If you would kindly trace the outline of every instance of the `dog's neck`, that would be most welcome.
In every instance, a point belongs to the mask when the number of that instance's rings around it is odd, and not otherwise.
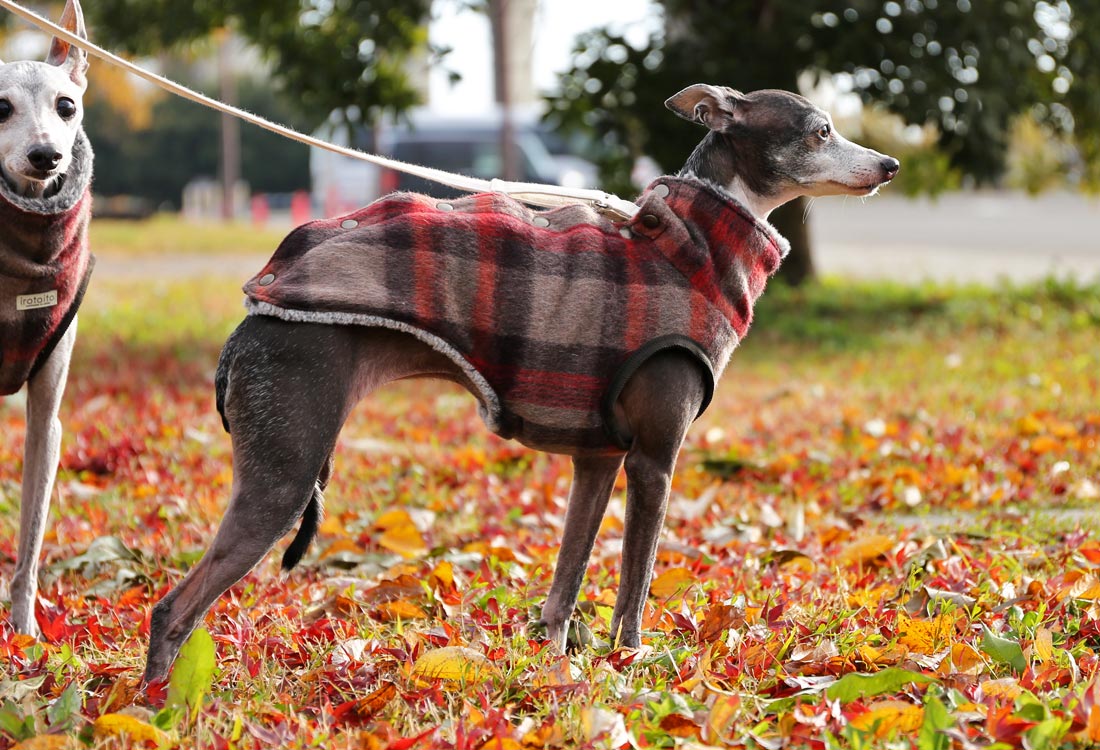
[[[695,148],[679,175],[699,179],[717,186],[750,211],[755,218],[766,222],[771,212],[794,197],[777,190],[773,192],[752,188],[763,180],[758,177],[752,180],[748,172],[753,167],[747,160],[737,158],[736,150],[730,148],[728,142],[711,131]]]

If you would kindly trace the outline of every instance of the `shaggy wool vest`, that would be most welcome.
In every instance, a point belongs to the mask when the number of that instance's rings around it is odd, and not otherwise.
[[[89,251],[87,237],[91,208],[92,151],[84,133],[80,132],[74,145],[71,166],[58,193],[48,198],[29,198],[16,195],[0,177],[0,395],[9,395],[19,390],[42,366],[75,317],[83,296],[95,260]]]
[[[409,332],[450,357],[472,381],[484,421],[495,433],[543,450],[559,452],[626,448],[631,438],[622,425],[614,424],[611,408],[628,378],[649,357],[670,347],[687,351],[698,360],[708,388],[707,401],[733,350],[751,323],[754,302],[788,250],[787,242],[720,189],[694,179],[666,177],[655,181],[639,199],[640,211],[631,222],[616,223],[581,205],[538,212],[500,194],[481,194],[445,202],[418,194],[394,194],[346,216],[306,224],[287,236],[263,270],[244,285],[249,311],[290,321],[380,326]]]

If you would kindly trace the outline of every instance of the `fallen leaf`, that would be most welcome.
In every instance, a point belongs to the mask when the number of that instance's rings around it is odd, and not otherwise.
[[[696,582],[695,576],[687,568],[677,567],[668,569],[655,578],[651,583],[650,592],[653,597],[660,599],[668,599],[678,594]]]
[[[884,700],[872,704],[867,711],[850,720],[850,725],[861,731],[873,733],[875,737],[884,738],[896,732],[906,735],[914,733],[921,727],[924,717],[923,707],[897,700]]]
[[[81,746],[76,740],[65,735],[48,734],[46,735],[40,735],[26,739],[14,745],[10,750],[73,750]]]
[[[425,679],[435,679],[459,683],[471,683],[482,682],[492,677],[495,671],[490,661],[482,654],[467,647],[449,646],[424,652],[414,664],[412,673],[415,677]]]
[[[912,683],[926,684],[937,680],[921,673],[896,667],[892,667],[873,674],[848,673],[827,688],[826,694],[828,698],[845,703],[861,698],[872,697],[897,690]]]
[[[872,534],[853,541],[841,550],[837,558],[838,563],[842,566],[861,565],[873,562],[891,550],[897,541],[893,537],[879,534]]]
[[[112,738],[122,739],[127,737],[130,741],[145,743],[163,744],[167,742],[168,736],[163,730],[129,715],[118,713],[100,715],[93,724],[93,734],[97,740]]]

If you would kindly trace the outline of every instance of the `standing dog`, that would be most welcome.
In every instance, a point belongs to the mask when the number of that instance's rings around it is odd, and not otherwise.
[[[561,649],[596,534],[618,472],[625,462],[628,490],[620,587],[611,627],[619,645],[639,646],[641,618],[677,455],[689,425],[706,405],[715,382],[751,319],[752,305],[788,248],[765,220],[771,210],[800,195],[870,195],[898,173],[898,161],[852,143],[835,133],[829,116],[798,95],[772,90],[748,93],[702,84],[685,89],[665,102],[674,113],[709,129],[678,177],[659,178],[642,196],[636,218],[616,224],[581,206],[536,213],[501,195],[482,195],[446,202],[409,194],[390,196],[346,217],[307,224],[287,237],[266,267],[245,286],[250,313],[224,347],[216,376],[218,408],[233,440],[235,476],[230,506],[206,556],[153,610],[145,679],[165,677],[179,648],[218,596],[248,572],[301,517],[301,528],[283,558],[284,568],[294,567],[315,533],[338,434],[351,408],[368,392],[392,380],[433,376],[459,383],[477,397],[489,428],[534,448],[572,455],[575,470],[559,559],[541,621],[551,641]]]
[[[13,626],[19,633],[38,634],[34,613],[39,557],[59,458],[61,430],[58,414],[76,334],[76,315],[93,265],[86,238],[91,206],[92,151],[82,130],[82,96],[86,88],[87,55],[81,50],[55,37],[45,63],[24,61],[0,64],[0,396],[9,395],[27,385],[27,422],[23,472],[18,557],[11,585]],[[60,25],[82,36],[86,36],[79,0],[67,0]]]

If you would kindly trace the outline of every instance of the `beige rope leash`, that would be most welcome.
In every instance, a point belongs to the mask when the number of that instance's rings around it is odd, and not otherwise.
[[[330,143],[209,97],[145,69],[102,48],[10,0],[0,0],[0,6],[30,23],[110,64],[121,68],[173,94],[250,123],[295,141],[429,180],[466,192],[495,192],[509,195],[524,202],[543,207],[587,204],[616,219],[629,220],[638,212],[638,205],[603,191],[499,180],[483,180],[399,161]]]

